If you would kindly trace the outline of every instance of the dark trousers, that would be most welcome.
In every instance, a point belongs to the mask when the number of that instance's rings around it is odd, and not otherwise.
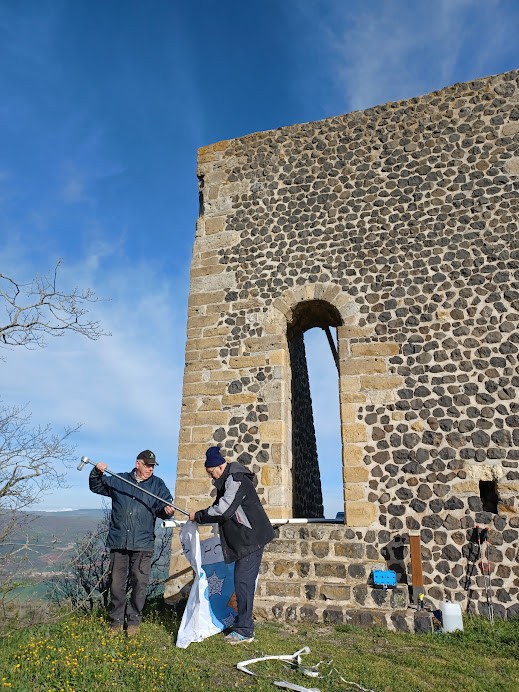
[[[263,551],[263,547],[254,552],[238,560],[234,564],[234,583],[238,612],[232,627],[234,631],[246,637],[252,637],[254,632],[253,613],[253,606],[256,582],[261,562]]]
[[[123,626],[126,617],[127,625],[135,625],[140,623],[145,602],[151,569],[152,551],[111,550],[111,584],[110,589],[111,593],[110,618],[112,626]],[[127,588],[129,582],[131,589],[130,599],[127,604]]]

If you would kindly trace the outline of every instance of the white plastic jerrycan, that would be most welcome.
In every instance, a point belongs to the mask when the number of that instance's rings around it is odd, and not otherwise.
[[[443,632],[450,632],[458,630],[463,631],[463,622],[461,608],[460,604],[448,601],[444,601],[440,603],[441,608],[443,627]]]

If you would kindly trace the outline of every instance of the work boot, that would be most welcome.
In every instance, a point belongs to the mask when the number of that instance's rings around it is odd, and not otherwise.
[[[127,626],[127,628],[126,632],[128,637],[136,636],[138,634],[139,630],[139,624],[132,624]]]
[[[123,631],[123,629],[122,625],[111,625],[108,631],[108,636],[113,637],[120,635]]]

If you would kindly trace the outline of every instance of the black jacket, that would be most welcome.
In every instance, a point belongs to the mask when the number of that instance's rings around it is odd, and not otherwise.
[[[134,489],[118,478],[100,472],[94,467],[89,475],[89,487],[92,492],[110,497],[112,501],[112,507],[110,523],[107,541],[107,547],[111,549],[123,549],[137,551],[153,551],[155,538],[155,521],[158,516],[166,520],[167,516],[164,511],[165,504],[139,491],[140,487],[158,496],[164,498],[167,503],[172,501],[171,494],[162,479],[152,475],[149,479],[136,483],[135,470],[129,473],[117,474],[134,484],[138,487]]]
[[[227,465],[221,477],[214,482],[217,492],[215,501],[211,507],[196,512],[195,519],[197,523],[203,524],[214,523],[218,524],[225,563],[231,563],[251,553],[264,546],[274,538],[274,531],[256,492],[252,481],[254,474],[241,464],[233,462]]]

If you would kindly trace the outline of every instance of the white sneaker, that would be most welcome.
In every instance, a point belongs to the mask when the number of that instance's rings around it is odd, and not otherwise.
[[[224,640],[232,645],[240,644],[245,643],[250,643],[254,641],[254,636],[246,637],[234,631],[224,637]]]

